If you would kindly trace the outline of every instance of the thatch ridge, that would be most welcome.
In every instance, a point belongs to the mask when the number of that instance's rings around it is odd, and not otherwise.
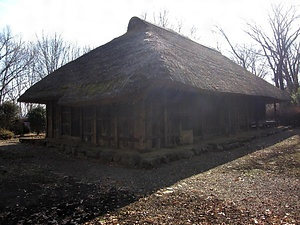
[[[266,97],[275,101],[279,101],[288,99],[286,94],[262,79],[255,76],[230,60],[217,51],[199,44],[173,31],[167,30],[133,16],[129,23],[127,33],[97,48],[60,68],[37,83],[28,90],[20,97],[19,101],[44,103],[50,100],[58,100],[60,104],[79,104],[85,102],[91,102],[128,95],[154,88],[170,86],[183,86],[187,89],[214,92],[245,95]]]

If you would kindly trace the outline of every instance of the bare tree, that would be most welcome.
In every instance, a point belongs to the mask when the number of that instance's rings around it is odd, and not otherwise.
[[[173,28],[172,29],[177,32],[177,33],[182,34],[183,30],[182,32],[183,26],[183,20],[179,19],[176,19],[176,25],[171,27]]]
[[[13,35],[9,27],[5,27],[0,33],[0,104],[7,100],[14,101],[28,88],[47,75],[67,63],[90,51],[90,47],[79,47],[64,40],[61,35],[56,34],[52,35],[45,35],[43,34],[41,38],[37,38],[36,42],[27,43],[23,42],[21,38]],[[24,114],[28,108],[33,106],[30,104],[26,106],[20,105]]]
[[[170,22],[170,15],[168,10],[167,9],[163,9],[158,12],[154,12],[153,14],[153,18],[152,20],[150,19],[148,20],[148,12],[144,12],[139,16],[144,20],[146,20],[153,23],[161,27],[172,30],[180,34],[196,41],[200,40],[199,39],[199,37],[197,35],[197,28],[194,26],[193,26],[187,31],[185,30],[188,30],[183,28],[186,28],[182,19],[175,18],[176,23],[175,21],[174,23]]]
[[[35,82],[56,70],[67,63],[90,51],[90,47],[85,47],[81,48],[64,40],[61,34],[54,33],[53,35],[46,35],[43,33],[41,37],[37,37],[36,43],[31,43],[32,49],[32,53],[34,56],[34,61],[31,67],[33,82]]]
[[[153,19],[154,23],[161,27],[165,28],[169,27],[169,11],[165,9],[163,10],[162,10],[157,13],[153,13]]]
[[[37,40],[35,44],[32,44],[33,50],[35,57],[34,67],[34,71],[40,79],[51,73],[68,62],[69,44],[64,41],[61,35],[56,33],[51,36],[43,33],[41,37],[37,37]]]
[[[300,16],[297,12],[297,9],[293,6],[286,8],[284,5],[280,4],[276,6],[272,6],[272,11],[268,17],[268,22],[271,32],[269,33],[254,23],[247,23],[248,30],[246,31],[250,36],[254,40],[259,44],[262,50],[264,57],[266,57],[268,63],[273,73],[275,85],[284,91],[286,85],[289,92],[296,92],[299,87],[299,83],[298,78],[299,74],[300,54],[300,31],[299,22]]]
[[[22,80],[14,79],[14,82],[18,83],[17,87],[20,89],[19,93],[23,93],[23,91],[27,89],[46,76],[65,64],[79,57],[83,54],[88,52],[92,49],[89,47],[79,47],[69,42],[65,41],[61,34],[54,33],[53,35],[46,35],[44,34],[40,37],[37,36],[36,41],[28,44],[28,50],[27,55],[29,55],[32,59],[25,69],[23,70],[27,72],[22,76]],[[27,103],[20,105],[22,112],[23,116],[24,115],[33,108],[35,104]]]
[[[32,62],[32,57],[28,53],[28,51],[24,43],[19,37],[13,36],[11,31],[9,27],[5,27],[0,34],[0,105],[3,101],[8,100],[14,100],[23,90],[23,85],[24,79],[28,65]]]
[[[197,33],[198,30],[197,27],[195,27],[194,25],[190,28],[189,33],[187,36],[196,41],[198,41],[200,39]]]
[[[225,32],[221,27],[217,26],[216,27],[221,34],[223,36],[230,47],[231,57],[231,59],[239,65],[241,66],[255,75],[259,77],[264,78],[268,72],[266,65],[266,59],[262,56],[262,51],[258,49],[253,45],[247,45],[245,44],[241,45],[235,44],[234,46]]]

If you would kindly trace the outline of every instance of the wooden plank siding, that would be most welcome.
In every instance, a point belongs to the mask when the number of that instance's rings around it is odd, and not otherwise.
[[[235,134],[243,130],[249,130],[251,125],[254,123],[258,125],[260,121],[265,120],[265,103],[263,99],[255,97],[248,97],[244,96],[199,94],[180,91],[165,90],[154,92],[139,100],[132,103],[128,102],[89,106],[75,107],[60,106],[55,102],[47,102],[47,137],[52,138],[56,138],[62,136],[76,137],[93,145],[120,148],[147,149],[169,147],[187,143],[198,142],[211,136]]]

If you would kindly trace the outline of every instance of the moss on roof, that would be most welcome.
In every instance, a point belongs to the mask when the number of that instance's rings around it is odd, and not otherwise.
[[[47,76],[27,90],[19,99],[19,101],[29,102],[44,103],[49,100],[56,100],[61,104],[75,104],[103,99],[123,96],[135,92],[139,92],[154,86],[163,88],[167,86],[184,86],[188,89],[256,96],[266,97],[278,101],[288,100],[287,94],[262,79],[257,77],[224,56],[220,52],[197,43],[172,31],[164,29],[133,16],[129,23],[127,33],[69,63]]]

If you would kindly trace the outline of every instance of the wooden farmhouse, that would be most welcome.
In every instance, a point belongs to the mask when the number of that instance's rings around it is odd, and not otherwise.
[[[175,146],[184,143],[189,143],[200,141],[204,138],[219,135],[229,135],[248,130],[250,125],[265,120],[266,104],[284,101],[288,99],[287,95],[282,91],[247,71],[215,50],[201,45],[172,31],[164,29],[135,17],[130,20],[127,32],[123,35],[67,64],[50,74],[27,90],[18,100],[22,102],[46,104],[47,118],[47,128],[46,137],[51,138],[65,138],[76,139],[96,145],[116,148],[147,149]]]

